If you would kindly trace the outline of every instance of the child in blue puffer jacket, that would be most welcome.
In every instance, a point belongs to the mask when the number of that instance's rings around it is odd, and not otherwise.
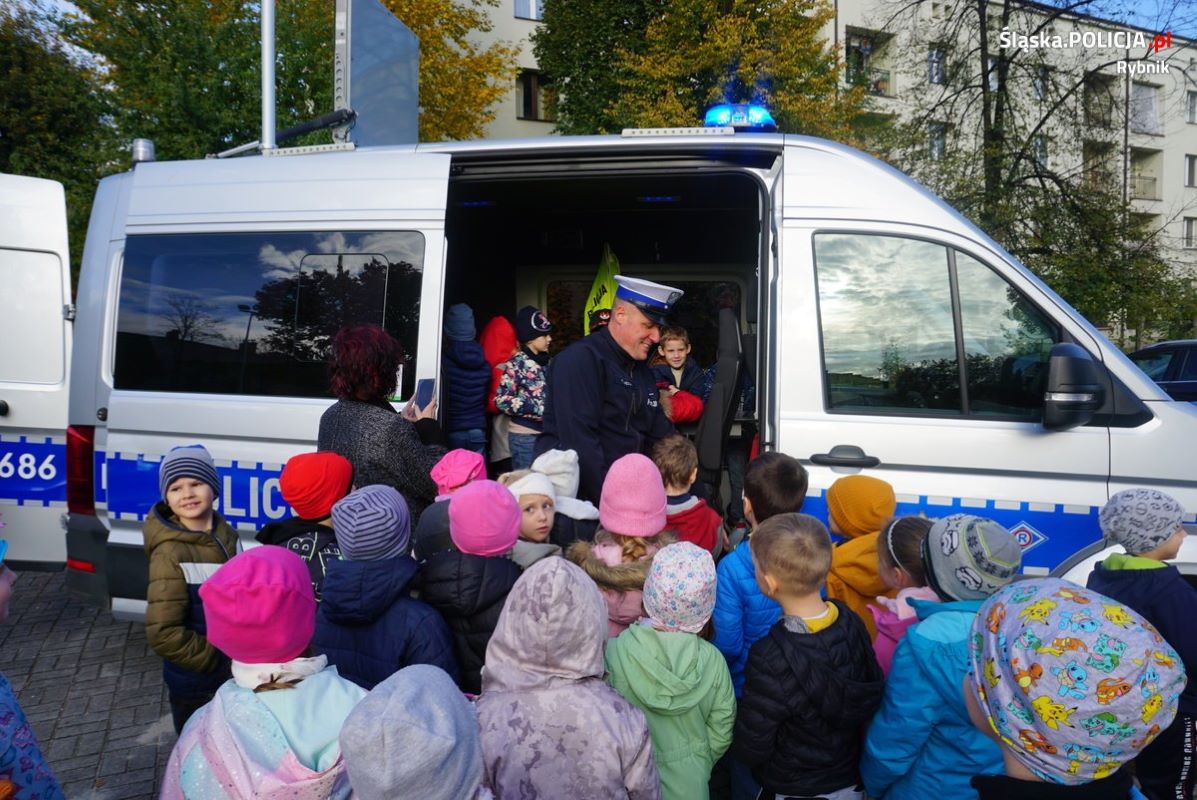
[[[943,602],[910,600],[920,621],[909,629],[896,648],[881,707],[869,726],[860,771],[868,796],[890,800],[965,799],[978,797],[969,782],[974,775],[1001,771],[1002,759],[998,746],[972,726],[961,687],[969,668],[969,630],[985,598],[1010,582],[1021,565],[1021,550],[1015,538],[996,522],[975,516],[955,515],[936,521],[923,541],[921,554],[927,582]]]

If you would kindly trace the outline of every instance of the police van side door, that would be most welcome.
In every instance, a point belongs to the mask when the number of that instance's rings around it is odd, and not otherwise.
[[[65,438],[71,346],[71,291],[65,199],[62,185],[54,181],[0,174],[0,296],[0,521],[5,525],[0,534],[9,544],[6,561],[40,565],[61,565],[65,559],[65,539],[61,522],[66,499]]]
[[[1043,427],[1043,400],[1051,348],[1061,341],[1073,341],[1091,353],[1101,353],[1093,339],[1040,289],[976,243],[951,234],[880,223],[831,222],[814,225],[787,221],[787,273],[803,279],[783,285],[782,305],[814,347],[801,347],[788,327],[780,344],[779,363],[803,362],[803,368],[780,374],[782,397],[789,390],[801,397],[794,411],[782,410],[781,447],[808,461],[811,474],[810,511],[826,515],[825,490],[841,475],[863,471],[892,483],[899,498],[899,513],[922,513],[935,517],[967,512],[993,518],[1013,531],[1024,547],[1024,568],[1042,573],[1099,535],[1096,514],[1106,498],[1110,467],[1110,432],[1101,422],[1056,432]]]

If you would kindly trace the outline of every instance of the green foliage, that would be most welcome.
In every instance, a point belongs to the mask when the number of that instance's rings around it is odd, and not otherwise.
[[[610,110],[619,93],[619,72],[624,69],[620,56],[621,51],[638,52],[644,45],[645,32],[650,20],[661,16],[669,5],[669,0],[544,0],[543,23],[532,36],[533,48],[539,67],[558,88],[554,107],[558,131],[565,134],[617,133],[624,125]]]
[[[649,22],[643,50],[636,52],[621,47],[620,57],[625,68],[617,73],[619,93],[610,106],[612,114],[627,127],[699,125],[706,107],[719,102],[768,104],[781,130],[818,135],[843,140],[850,136],[850,121],[860,112],[865,92],[861,88],[839,89],[841,66],[838,54],[829,48],[821,30],[835,17],[831,6],[819,0],[672,0],[667,13]]]
[[[29,10],[18,7],[8,12],[0,12],[0,172],[59,180],[65,187],[72,262],[77,272],[95,182],[111,153],[111,132],[104,123],[105,106],[92,68],[73,59],[45,28],[45,21]]]
[[[78,0],[78,13],[68,13],[61,21],[63,35],[69,43],[100,58],[118,132],[125,142],[139,136],[154,140],[159,159],[195,158],[260,138],[260,24],[257,5],[243,0]],[[332,3],[314,0],[278,3],[276,15],[277,124],[280,129],[332,110]]]
[[[834,12],[820,0],[546,0],[544,25],[533,37],[538,62],[560,89],[556,108],[559,131],[566,133],[610,133],[625,127],[698,125],[706,108],[717,102],[763,102],[770,106],[781,130],[816,134],[840,139],[851,138],[850,121],[860,112],[865,92],[858,88],[843,90],[839,87],[840,61],[821,34]]]

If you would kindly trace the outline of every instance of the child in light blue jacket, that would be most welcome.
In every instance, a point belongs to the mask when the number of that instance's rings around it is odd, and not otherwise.
[[[965,515],[955,515],[936,521],[921,546],[927,581],[943,602],[911,600],[920,621],[898,642],[881,707],[869,726],[860,769],[868,796],[889,800],[926,800],[932,798],[959,800],[978,797],[969,782],[974,775],[1001,771],[1002,759],[998,746],[972,726],[960,686],[969,669],[969,630],[984,599],[1011,581],[1021,563],[1021,550],[1013,536],[991,520]]]

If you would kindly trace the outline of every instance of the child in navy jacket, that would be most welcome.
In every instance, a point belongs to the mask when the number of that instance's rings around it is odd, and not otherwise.
[[[1197,614],[1197,591],[1188,584],[1175,566],[1163,562],[1175,558],[1186,535],[1181,523],[1186,511],[1169,495],[1152,489],[1138,488],[1122,491],[1112,496],[1100,513],[1100,525],[1107,540],[1122,545],[1127,552],[1110,555],[1091,572],[1086,586],[1127,606],[1145,617],[1179,654],[1189,675],[1197,668],[1197,632],[1192,623]],[[1138,777],[1144,794],[1152,800],[1159,798],[1192,797],[1197,786],[1197,773],[1192,764],[1197,752],[1197,681],[1191,680],[1180,696],[1177,716],[1136,759]]]

